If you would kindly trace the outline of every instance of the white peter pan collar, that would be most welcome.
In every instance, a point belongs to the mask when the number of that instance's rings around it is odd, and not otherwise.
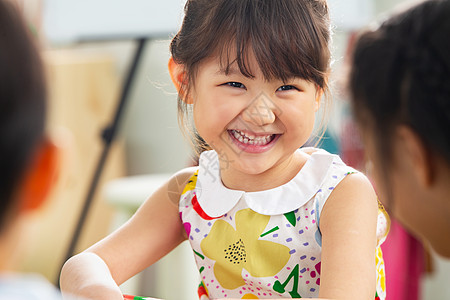
[[[344,165],[341,159],[336,155],[331,154],[323,150],[318,150],[311,154],[308,160],[298,174],[291,180],[285,184],[272,189],[255,192],[248,192],[230,189],[224,186],[221,180],[219,162],[217,153],[212,150],[201,153],[199,164],[199,170],[196,187],[197,200],[204,212],[209,216],[215,218],[222,216],[231,210],[238,202],[242,197],[250,209],[264,215],[275,215],[287,213],[301,207],[307,202],[317,193],[324,181],[329,170],[333,164],[340,164]],[[305,151],[301,149],[296,151]]]

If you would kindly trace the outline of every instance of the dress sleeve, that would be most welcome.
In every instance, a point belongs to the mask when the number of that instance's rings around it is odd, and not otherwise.
[[[378,203],[378,210],[377,231],[377,246],[379,246],[385,241],[390,229],[390,222],[391,224],[390,218],[387,212],[381,202],[377,199]]]
[[[331,168],[327,171],[326,177],[318,191],[315,196],[315,214],[319,229],[320,231],[320,216],[323,208],[326,202],[330,195],[339,183],[347,176],[354,173],[358,173],[360,172],[346,165],[339,160],[334,161]]]

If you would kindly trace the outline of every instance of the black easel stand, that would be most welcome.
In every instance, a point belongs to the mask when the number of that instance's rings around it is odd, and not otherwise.
[[[137,67],[141,59],[143,50],[147,40],[147,38],[140,38],[136,40],[138,44],[134,55],[133,60],[124,83],[120,99],[118,103],[114,117],[110,125],[107,126],[102,133],[102,139],[104,143],[104,147],[100,157],[96,168],[81,212],[68,249],[61,266],[71,257],[75,254],[75,250],[90,208],[93,201],[93,197],[95,193],[106,159],[119,127],[119,122],[125,106],[131,87],[133,80],[135,76]],[[59,271],[56,281],[56,284],[59,288]]]

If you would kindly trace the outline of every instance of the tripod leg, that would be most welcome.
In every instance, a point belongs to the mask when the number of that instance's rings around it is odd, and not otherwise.
[[[133,80],[136,74],[137,67],[142,57],[143,50],[147,41],[147,38],[141,38],[137,40],[138,44],[129,70],[125,81],[123,87],[119,101],[112,122],[102,133],[102,138],[104,143],[104,147],[98,162],[90,185],[77,223],[67,251],[61,266],[72,256],[75,254],[75,250],[88,214],[93,201],[93,198],[110,149],[119,127],[119,123],[132,86]],[[59,274],[55,283],[59,288]]]

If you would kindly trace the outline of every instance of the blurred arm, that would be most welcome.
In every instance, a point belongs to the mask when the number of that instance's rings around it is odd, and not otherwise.
[[[89,299],[123,300],[118,286],[136,274],[157,261],[186,239],[185,231],[179,216],[178,201],[186,183],[194,172],[194,168],[188,168],[177,173],[165,184],[152,194],[148,200],[143,204],[129,221],[116,231],[82,253],[75,256],[67,261],[62,270],[61,277],[61,288],[63,292],[83,296]]]

